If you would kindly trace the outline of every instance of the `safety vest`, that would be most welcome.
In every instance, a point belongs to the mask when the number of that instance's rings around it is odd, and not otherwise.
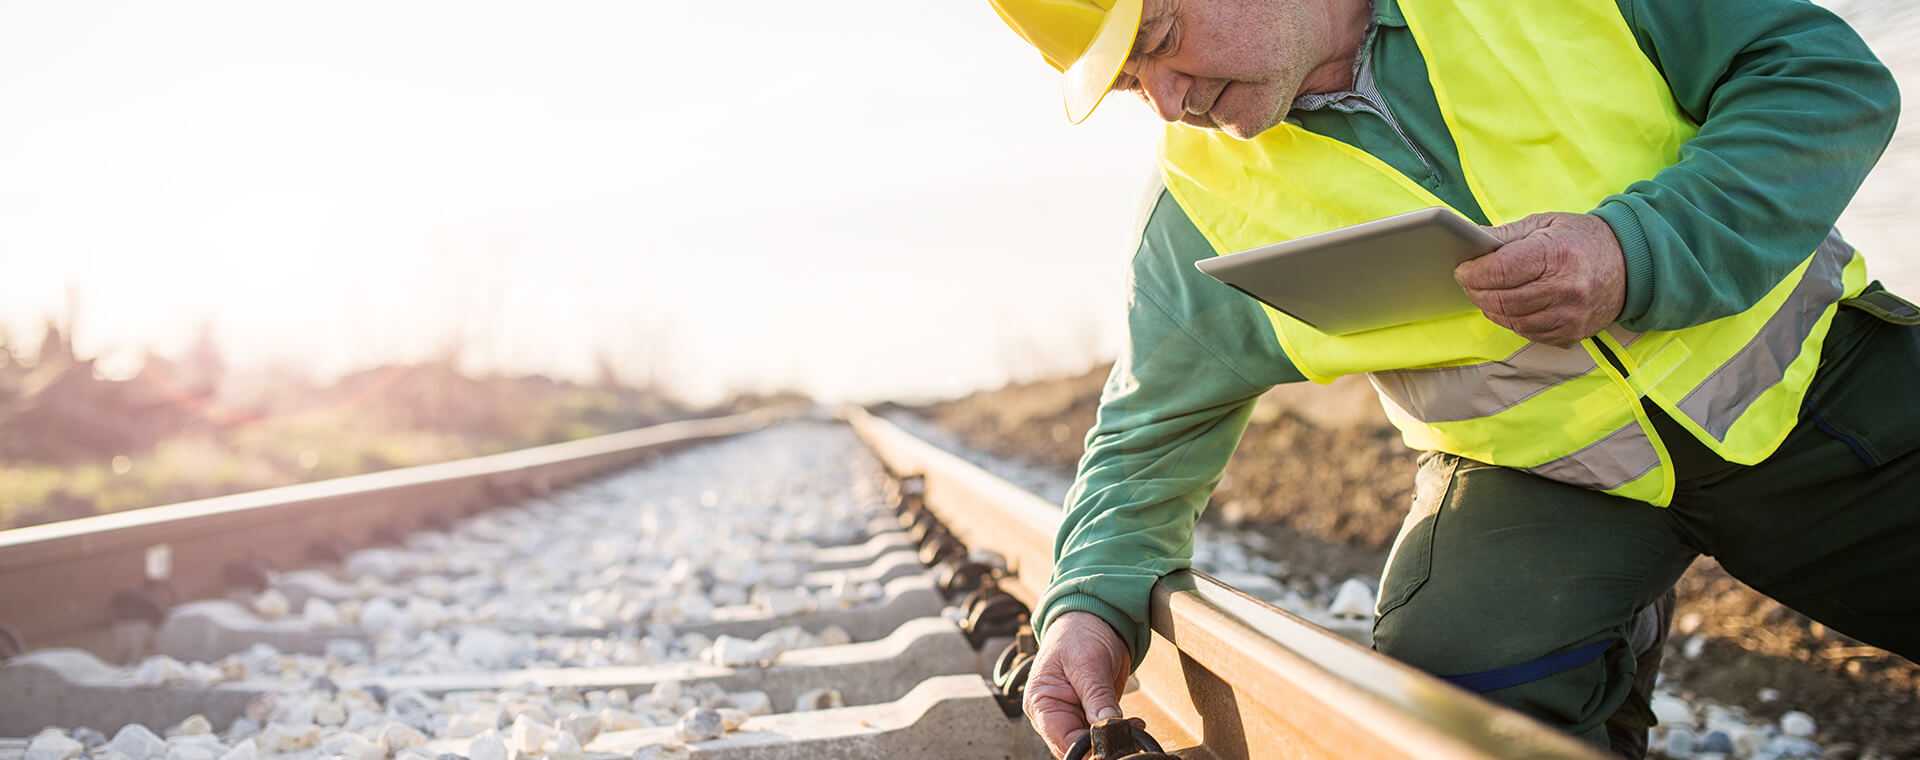
[[[1686,329],[1637,333],[1615,326],[1571,349],[1532,343],[1475,312],[1345,336],[1330,336],[1269,307],[1266,312],[1283,350],[1305,376],[1318,382],[1366,372],[1408,446],[1524,470],[1561,482],[1666,506],[1675,490],[1670,458],[1639,401],[1650,400],[1726,461],[1750,465],[1768,458],[1794,426],[1838,301],[1859,294],[1867,280],[1864,258],[1833,233],[1754,305],[1742,312]],[[1540,211],[1588,212],[1604,199],[1674,164],[1698,127],[1679,110],[1662,75],[1642,52],[1614,0],[1401,0],[1400,7],[1425,59],[1437,103],[1458,150],[1466,183],[1492,224],[1504,224]],[[1163,135],[1161,163],[1168,190],[1218,253],[1230,253],[1445,203],[1371,154],[1286,123],[1244,142],[1215,131],[1174,124]]]

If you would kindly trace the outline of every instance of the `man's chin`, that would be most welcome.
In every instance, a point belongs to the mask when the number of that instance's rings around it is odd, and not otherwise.
[[[1214,123],[1216,128],[1234,138],[1240,140],[1252,140],[1280,123],[1282,120],[1278,118],[1253,120],[1231,120],[1223,122],[1216,119]]]
[[[1253,139],[1281,123],[1291,104],[1291,97],[1282,102],[1285,104],[1270,111],[1261,110],[1251,114],[1223,116],[1217,113],[1209,115],[1212,126],[1236,139],[1244,141]]]

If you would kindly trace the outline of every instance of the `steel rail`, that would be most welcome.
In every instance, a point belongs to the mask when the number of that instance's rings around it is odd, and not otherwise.
[[[1152,645],[1121,702],[1128,714],[1145,718],[1152,733],[1182,757],[1217,758],[1601,758],[1593,748],[1522,715],[1379,654],[1198,572],[1184,571],[1165,576],[1152,590]],[[1008,567],[999,587],[1031,606],[1045,589],[1052,573],[1051,548],[1060,518],[1059,508],[863,410],[847,409],[842,414],[892,473],[922,477],[924,506],[965,546],[1002,554]]]
[[[398,541],[415,530],[450,526],[455,519],[620,468],[682,446],[748,432],[796,415],[797,410],[784,409],[678,422],[493,455],[262,490],[10,530],[0,531],[0,624],[31,646],[78,646],[114,659],[139,646],[115,632],[117,622],[144,617],[152,621],[174,602],[217,595],[237,583],[262,579],[261,572],[340,559],[349,549]]]

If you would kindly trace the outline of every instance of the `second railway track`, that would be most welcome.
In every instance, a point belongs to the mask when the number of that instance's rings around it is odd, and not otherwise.
[[[0,533],[0,709],[0,760],[253,760],[272,757],[425,760],[641,758],[1046,758],[1017,709],[1016,673],[1032,647],[1020,628],[1047,579],[1057,511],[1049,504],[859,409],[834,420],[768,414],[685,423],[504,455]],[[1594,757],[1587,747],[1194,572],[1166,577],[1154,593],[1154,646],[1122,703],[1179,757]]]

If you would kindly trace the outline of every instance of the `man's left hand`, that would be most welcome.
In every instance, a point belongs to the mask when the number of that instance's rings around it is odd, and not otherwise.
[[[1596,334],[1618,319],[1625,301],[1625,267],[1623,251],[1607,222],[1590,214],[1541,213],[1498,227],[1487,228],[1502,245],[1492,252],[1460,264],[1453,272],[1470,299],[1490,320],[1532,341],[1565,347]]]

